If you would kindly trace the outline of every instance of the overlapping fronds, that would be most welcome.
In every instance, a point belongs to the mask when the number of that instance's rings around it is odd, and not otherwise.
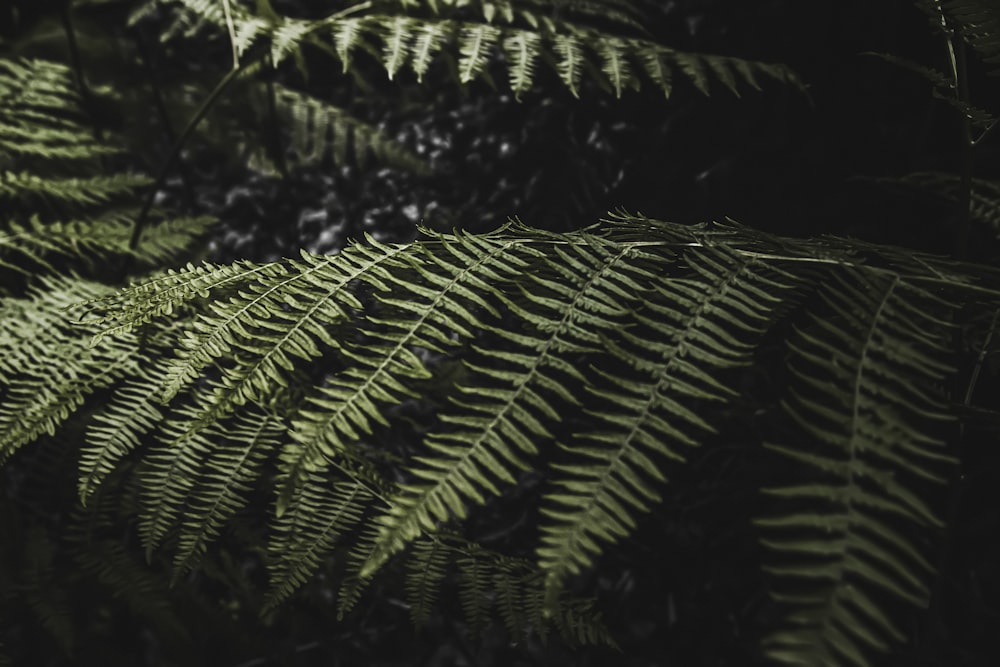
[[[228,17],[219,3],[202,0],[182,0],[186,15],[169,34],[186,33],[194,26],[213,26],[217,32],[230,35],[235,53],[242,55],[258,44],[267,49],[274,63],[300,52],[301,47],[309,42],[336,53],[346,73],[352,69],[352,59],[359,50],[370,54],[382,64],[391,79],[408,65],[420,80],[436,58],[446,54],[457,63],[455,73],[460,84],[479,79],[491,80],[490,69],[498,54],[503,54],[511,87],[517,95],[529,89],[534,81],[536,61],[548,62],[571,92],[577,96],[582,76],[592,77],[618,95],[640,84],[639,72],[644,72],[649,81],[669,97],[675,73],[687,79],[706,95],[716,82],[738,95],[742,87],[757,88],[767,78],[800,86],[794,72],[783,66],[723,56],[682,52],[653,41],[634,28],[622,34],[572,20],[574,16],[599,15],[601,3],[567,3],[568,18],[553,18],[551,3],[481,3],[480,10],[469,17],[465,3],[432,3],[432,17],[420,13],[422,3],[402,3],[402,7],[360,4],[318,20],[256,15],[236,2]],[[624,5],[618,5],[619,27],[629,23]]]
[[[0,267],[20,272],[36,271],[40,268],[55,272],[54,262],[67,259],[112,257],[130,255],[144,265],[156,265],[171,259],[203,238],[214,219],[204,216],[170,218],[145,226],[135,249],[129,246],[136,214],[132,214],[113,213],[90,219],[44,222],[36,215],[25,221],[10,220],[0,230]]]
[[[929,594],[926,579],[932,569],[917,538],[922,530],[942,524],[919,490],[923,482],[943,483],[951,460],[944,449],[948,412],[942,384],[951,371],[949,351],[953,305],[934,293],[911,284],[899,276],[833,271],[789,342],[791,380],[784,409],[796,427],[797,441],[767,444],[805,469],[794,484],[766,490],[779,499],[779,515],[757,521],[766,530],[763,544],[776,554],[768,568],[781,583],[773,596],[791,607],[785,625],[765,640],[766,652],[776,661],[800,665],[869,665],[868,652],[887,650],[889,641],[905,638],[880,599],[891,596],[914,605],[925,606]]]
[[[40,60],[13,60],[0,57],[0,170],[13,171],[19,162],[38,159],[90,160],[117,151],[114,147],[98,140],[80,120],[78,97],[73,85],[71,70],[64,65]]]
[[[130,243],[137,212],[135,205],[137,191],[151,181],[141,174],[105,170],[100,159],[118,151],[113,141],[97,139],[82,117],[70,69],[47,61],[0,59],[0,208],[0,268],[25,273],[55,271],[54,261],[91,260],[130,256],[145,265],[160,263],[190,248],[204,234],[211,219],[203,217],[162,218],[146,227],[134,247]]]
[[[427,239],[405,244],[355,243],[335,256],[310,255],[264,264],[186,266],[118,291],[80,294],[84,326],[100,330],[87,354],[144,338],[154,363],[139,355],[115,372],[113,399],[94,415],[81,461],[80,494],[89,499],[126,456],[135,465],[140,535],[148,552],[168,544],[178,574],[192,567],[250,497],[265,488],[274,494],[267,609],[273,609],[324,566],[342,569],[339,608],[345,614],[393,558],[402,561],[410,610],[417,624],[425,620],[445,587],[454,582],[470,627],[483,627],[495,613],[515,636],[527,631],[541,638],[553,627],[577,642],[608,640],[586,603],[567,596],[565,582],[591,568],[610,545],[634,535],[643,517],[670,496],[669,473],[683,465],[690,448],[716,442],[715,419],[755,400],[743,388],[760,348],[788,339],[783,436],[765,438],[768,446],[803,467],[802,476],[768,491],[773,511],[760,521],[779,597],[791,610],[766,645],[774,660],[803,664],[858,665],[900,636],[890,605],[922,603],[930,571],[918,530],[938,523],[921,485],[939,480],[951,460],[943,449],[948,411],[945,401],[955,304],[1000,306],[997,275],[943,258],[833,237],[802,242],[755,232],[734,224],[682,226],[625,214],[576,233],[551,234],[514,222],[484,235],[427,233]],[[527,474],[541,474],[539,536],[532,560],[510,559],[463,540],[454,529],[486,506],[512,502],[506,493]],[[410,438],[399,456],[380,451],[404,403],[419,404],[431,379],[442,394],[426,436]]]
[[[54,434],[58,426],[77,410],[88,396],[99,388],[111,386],[120,378],[135,374],[139,369],[140,350],[136,336],[109,337],[93,347],[88,344],[86,333],[78,328],[66,311],[76,303],[108,295],[113,289],[100,284],[72,278],[41,280],[39,285],[32,287],[24,298],[5,298],[0,304],[0,376],[0,463],[18,448],[45,433]]]
[[[657,487],[664,482],[664,459],[683,459],[683,447],[692,446],[713,429],[697,408],[706,401],[724,401],[738,394],[732,382],[740,376],[725,371],[750,364],[759,341],[780,316],[798,279],[778,266],[721,246],[687,251],[682,260],[690,276],[644,284],[622,284],[604,299],[626,305],[625,294],[635,294],[640,302],[627,308],[628,326],[615,342],[605,341],[611,353],[606,366],[598,369],[601,382],[591,381],[588,388],[592,397],[584,404],[604,407],[588,409],[595,426],[567,447],[580,457],[559,467],[544,513],[541,544],[538,551],[540,565],[549,573],[551,592],[557,591],[562,579],[589,566],[605,544],[626,537],[636,526],[635,518],[661,500]]]

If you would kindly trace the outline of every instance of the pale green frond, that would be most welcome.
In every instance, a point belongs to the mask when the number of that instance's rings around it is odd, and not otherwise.
[[[106,337],[131,332],[154,319],[174,313],[180,306],[199,299],[207,298],[212,291],[224,288],[231,289],[252,281],[259,275],[275,271],[278,263],[255,265],[248,262],[237,262],[231,265],[217,265],[205,264],[196,267],[192,263],[180,270],[168,269],[165,274],[148,279],[98,299],[79,302],[76,309],[82,324],[103,327],[95,335],[92,343],[96,344]]]
[[[541,51],[540,38],[535,32],[520,31],[508,31],[503,41],[503,49],[507,59],[509,79],[509,84],[517,99],[532,86],[534,74],[534,64],[538,55]]]
[[[517,470],[529,468],[526,459],[537,453],[538,444],[552,437],[544,423],[558,420],[560,411],[580,403],[579,392],[570,389],[585,379],[568,357],[584,350],[605,331],[621,325],[619,317],[628,311],[614,302],[620,298],[619,280],[628,281],[630,275],[644,276],[627,268],[639,255],[632,247],[617,247],[592,237],[588,242],[557,249],[556,257],[564,259],[551,279],[537,270],[531,274],[534,288],[524,288],[523,300],[507,302],[511,313],[530,326],[509,338],[505,329],[495,325],[489,328],[514,346],[507,352],[480,351],[483,357],[466,362],[471,373],[459,390],[477,401],[453,397],[455,408],[440,415],[441,421],[450,425],[450,430],[433,434],[425,440],[426,453],[410,471],[420,482],[406,485],[382,520],[383,528],[371,573],[385,558],[422,533],[434,531],[439,522],[465,517],[469,506],[484,503],[487,496],[499,494],[501,485],[515,484]]]
[[[352,368],[330,379],[326,386],[319,388],[319,395],[310,397],[293,424],[292,442],[282,454],[282,467],[285,489],[293,488],[305,472],[326,468],[327,462],[341,456],[349,443],[371,432],[373,423],[385,423],[382,406],[396,404],[416,393],[406,385],[431,376],[424,363],[413,351],[414,347],[442,352],[470,335],[470,328],[478,326],[477,309],[496,314],[496,309],[483,297],[499,296],[494,280],[501,276],[515,275],[526,266],[534,255],[524,239],[485,235],[480,237],[440,237],[439,243],[410,246],[408,271],[402,271],[400,266],[374,267],[361,277],[383,292],[379,297],[383,304],[394,309],[397,316],[376,321],[383,330],[370,342],[343,350],[355,362]]]
[[[407,60],[410,53],[410,45],[416,26],[415,21],[405,16],[396,16],[388,23],[383,39],[383,64],[391,81]]]
[[[364,29],[368,22],[363,18],[349,17],[338,20],[331,26],[335,49],[338,57],[341,61],[343,74],[350,71],[352,63],[352,54],[355,48],[363,45]]]
[[[632,67],[628,60],[629,42],[624,39],[609,37],[597,41],[595,48],[602,61],[601,70],[608,78],[617,97],[621,97],[622,89],[629,88],[637,89],[639,84],[632,71]]]
[[[557,66],[557,71],[563,82],[575,97],[579,97],[579,86],[583,70],[584,58],[581,40],[574,35],[558,34],[553,37],[553,51],[559,59]]]
[[[15,60],[0,58],[0,167],[10,170],[10,158],[36,158],[52,160],[84,161],[117,152],[117,148],[97,139],[90,128],[84,124],[71,69],[65,65],[39,60]],[[65,184],[64,191],[72,187]]]
[[[458,65],[460,82],[464,84],[483,75],[490,56],[501,34],[500,30],[490,25],[468,25],[461,30],[458,48],[460,56]]]
[[[411,49],[412,56],[410,60],[411,66],[419,82],[423,82],[423,77],[429,68],[431,63],[447,41],[453,38],[454,26],[451,22],[421,22],[415,32]]]
[[[120,386],[107,404],[95,414],[87,429],[85,445],[80,453],[79,472],[79,496],[85,505],[88,500],[120,461],[139,446],[157,426],[164,417],[152,398],[157,384],[157,380],[140,371]]]
[[[82,178],[60,178],[44,177],[28,172],[13,172],[8,171],[0,173],[0,202],[5,197],[16,197],[31,202],[34,198],[60,201],[68,204],[85,205],[104,204],[116,197],[129,194],[151,182],[148,177],[136,174],[122,173],[110,175],[100,175]]]

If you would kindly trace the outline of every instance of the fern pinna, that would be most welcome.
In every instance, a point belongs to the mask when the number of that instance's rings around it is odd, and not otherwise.
[[[947,387],[955,375],[955,329],[973,310],[998,307],[997,275],[944,259],[833,238],[806,242],[768,236],[733,224],[683,226],[625,214],[569,235],[543,232],[515,222],[486,235],[427,233],[428,239],[406,244],[355,243],[336,256],[303,256],[264,265],[189,266],[85,305],[81,316],[87,326],[102,328],[94,342],[179,327],[179,348],[133,377],[93,419],[118,440],[151,430],[154,436],[137,470],[140,533],[149,550],[169,544],[179,568],[190,567],[273,468],[272,601],[280,602],[319,567],[324,552],[348,551],[342,602],[347,607],[396,555],[410,563],[409,595],[415,620],[422,621],[448,568],[472,582],[483,565],[500,577],[505,560],[453,535],[463,522],[532,472],[545,474],[537,547],[516,581],[520,600],[536,599],[536,613],[523,618],[539,634],[551,618],[563,630],[575,604],[565,585],[612,545],[633,534],[640,519],[658,503],[693,446],[716,443],[714,419],[746,400],[746,370],[776,331],[786,332],[786,381],[774,431],[761,442],[789,462],[766,489],[770,511],[758,521],[776,598],[789,612],[763,645],[770,658],[793,664],[869,664],[870,653],[904,637],[888,611],[899,601],[923,606],[932,567],[919,528],[941,524],[925,487],[947,478],[953,461],[945,444],[953,424]],[[380,443],[400,409],[430,391],[442,397],[431,431],[389,458]],[[90,436],[82,460],[108,459],[109,439]],[[473,623],[490,600],[472,592],[467,609]],[[571,639],[607,637],[591,625],[575,624]],[[157,426],[131,416],[162,413],[167,417]],[[84,489],[91,494],[101,481],[90,476]],[[195,313],[189,320],[170,315],[183,308]],[[503,618],[503,596],[491,600]]]

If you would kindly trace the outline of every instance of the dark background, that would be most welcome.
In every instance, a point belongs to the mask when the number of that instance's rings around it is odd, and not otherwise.
[[[163,203],[221,218],[212,243],[212,260],[269,259],[307,249],[328,253],[366,232],[382,239],[410,240],[418,222],[437,229],[488,230],[514,215],[534,226],[564,231],[593,223],[617,207],[680,223],[730,218],[756,228],[801,237],[832,233],[944,253],[953,248],[955,211],[949,201],[877,180],[925,170],[957,170],[961,130],[953,109],[931,97],[928,83],[865,52],[892,53],[927,65],[944,66],[944,44],[912,2],[897,0],[681,0],[641,3],[656,39],[680,49],[785,63],[798,72],[809,94],[775,83],[736,98],[719,86],[708,99],[680,79],[669,101],[658,91],[626,92],[619,101],[587,83],[577,101],[551,76],[520,100],[480,82],[461,89],[439,74],[418,87],[412,77],[389,83],[375,65],[359,67],[371,89],[339,74],[339,65],[315,61],[308,82],[289,66],[278,71],[278,79],[333,99],[396,138],[435,167],[431,175],[418,175],[372,163],[296,168],[283,178],[249,172],[241,155],[196,138],[164,190]],[[254,538],[235,531],[182,590],[167,591],[189,629],[175,637],[106,598],[97,586],[71,590],[73,613],[85,631],[79,635],[76,663],[262,665],[678,665],[684,667],[763,664],[756,643],[777,612],[768,599],[751,519],[759,508],[757,477],[746,473],[770,463],[756,445],[722,427],[725,446],[691,457],[692,474],[672,480],[663,508],[647,517],[636,537],[609,551],[599,568],[579,582],[581,591],[596,592],[623,653],[540,643],[532,636],[514,645],[499,626],[491,626],[482,638],[467,638],[453,591],[445,590],[440,611],[421,632],[413,629],[397,588],[376,589],[344,622],[336,622],[328,597],[332,586],[320,577],[274,621],[261,625],[254,611],[263,577],[258,561],[241,549]],[[877,665],[1000,665],[997,550],[998,458],[985,447],[969,452],[974,469],[963,497],[956,500],[930,613],[901,612],[913,642]],[[206,38],[158,47],[159,17],[154,13],[131,34],[115,33],[127,46],[83,51],[95,79],[144,90],[149,81],[216,80],[227,64],[228,43]],[[155,114],[94,104],[95,120],[132,137],[139,161],[154,173],[170,145]],[[60,47],[41,33],[53,24],[53,3],[22,3],[17,24],[5,22],[16,51],[40,55]],[[25,648],[25,664],[69,664],[40,628],[15,627],[4,641]],[[973,61],[971,78],[974,101],[987,108],[1000,109],[997,81]],[[80,19],[80,32],[121,24],[121,12],[112,4]],[[977,178],[997,178],[996,137],[976,150]],[[995,230],[975,229],[971,259],[996,257]],[[325,3],[287,0],[275,8],[305,17]],[[511,530],[502,546],[517,551],[520,534]],[[136,66],[137,43],[148,48],[145,67]],[[484,523],[510,523],[499,508]]]

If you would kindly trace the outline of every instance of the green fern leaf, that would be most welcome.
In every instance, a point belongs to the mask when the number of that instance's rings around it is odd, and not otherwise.
[[[403,16],[395,16],[387,27],[387,31],[384,36],[383,57],[383,63],[388,74],[388,78],[392,80],[409,56],[410,44],[416,23],[410,18]]]
[[[494,47],[501,33],[499,29],[488,25],[468,25],[461,30],[459,42],[459,79],[461,83],[465,84],[482,75]]]
[[[560,59],[557,68],[559,76],[575,97],[579,97],[579,85],[583,69],[584,57],[580,39],[573,35],[563,34],[553,35],[553,50]]]
[[[911,535],[913,527],[940,526],[940,520],[910,485],[918,478],[940,483],[951,458],[944,453],[940,425],[948,418],[939,383],[952,371],[946,360],[951,327],[946,323],[951,306],[937,296],[896,277],[835,271],[819,294],[833,316],[816,314],[790,341],[793,382],[785,410],[802,435],[802,445],[770,444],[771,448],[817,473],[816,481],[766,490],[798,510],[757,522],[767,531],[762,543],[782,559],[767,569],[797,592],[793,596],[779,589],[776,597],[790,608],[784,627],[775,631],[764,644],[773,659],[790,664],[870,665],[866,652],[887,650],[889,640],[903,638],[877,598],[885,593],[915,605],[926,605],[930,568]],[[815,511],[805,513],[798,509],[818,505]]]
[[[520,96],[529,89],[532,83],[534,74],[534,63],[540,50],[541,40],[537,34],[529,31],[509,31],[503,42],[503,48],[508,60],[509,82],[516,99],[520,100]]]
[[[179,532],[177,552],[174,559],[175,577],[192,567],[203,553],[207,545],[219,532],[222,526],[246,505],[246,497],[259,473],[260,466],[267,456],[278,449],[284,429],[282,421],[268,412],[254,410],[240,412],[229,423],[210,430],[217,444],[222,442],[210,452],[199,457],[198,477],[190,495]]]
[[[351,53],[362,41],[362,30],[366,22],[360,18],[344,18],[339,20],[332,26],[336,52],[342,64],[342,73],[347,74],[351,68]]]
[[[638,88],[638,80],[634,77],[628,59],[628,55],[630,43],[623,39],[611,38],[596,39],[596,50],[602,59],[602,70],[610,81],[617,97],[621,97],[622,90],[627,87]]]
[[[659,459],[683,459],[678,447],[698,445],[697,434],[712,432],[712,427],[686,403],[692,400],[724,400],[737,392],[720,381],[722,369],[748,364],[755,344],[777,318],[783,299],[774,295],[791,289],[795,282],[790,274],[771,271],[752,259],[720,248],[689,251],[684,259],[697,279],[665,278],[642,292],[649,295],[634,319],[642,328],[622,331],[622,344],[605,340],[617,361],[635,369],[636,375],[598,368],[604,387],[590,389],[609,409],[587,411],[604,427],[580,436],[566,447],[579,455],[578,462],[554,466],[563,474],[552,482],[556,490],[546,495],[539,563],[548,574],[549,601],[554,600],[564,578],[590,565],[602,542],[615,542],[635,528],[634,512],[646,512],[660,498],[656,487],[665,481]]]
[[[417,77],[418,82],[423,82],[423,76],[427,71],[433,58],[441,49],[446,40],[452,38],[454,29],[451,23],[443,22],[421,22],[416,32],[411,49],[411,66]]]
[[[611,249],[598,239],[592,237],[568,250],[557,247],[556,256],[567,261],[556,270],[568,284],[564,285],[548,278],[536,277],[538,293],[524,292],[525,304],[508,302],[508,307],[524,321],[537,323],[538,330],[528,333],[510,333],[500,328],[490,328],[513,344],[527,349],[523,352],[492,352],[480,349],[485,363],[467,363],[477,381],[460,388],[464,394],[480,397],[477,404],[453,398],[458,411],[440,416],[443,422],[455,425],[456,431],[433,435],[424,442],[431,456],[418,457],[419,466],[411,471],[426,484],[405,486],[383,519],[383,529],[374,560],[364,572],[371,573],[384,559],[424,531],[434,531],[437,522],[467,515],[467,503],[482,504],[487,496],[499,494],[500,488],[491,478],[510,485],[515,481],[511,470],[528,467],[523,456],[536,454],[539,439],[551,437],[542,421],[559,419],[558,403],[577,404],[578,399],[569,388],[569,380],[580,382],[584,378],[563,355],[583,351],[599,337],[600,328],[616,326],[614,315],[624,312],[614,302],[633,278],[623,269],[620,282],[615,274],[636,252],[631,248]],[[584,331],[577,319],[584,319],[592,330]],[[509,364],[510,368],[497,367],[497,362]],[[518,269],[512,269],[508,275],[518,276]]]
[[[83,337],[87,333],[78,331],[64,311],[79,300],[104,296],[110,289],[99,284],[72,278],[59,279],[41,280],[25,299],[7,299],[0,308],[0,344],[6,352],[0,362],[0,385],[6,392],[0,408],[0,463],[18,448],[45,433],[54,434],[57,426],[67,419],[94,390],[112,385],[118,378],[135,372],[140,354],[136,339],[125,337],[89,348]]]
[[[121,460],[140,445],[141,440],[159,424],[164,416],[151,399],[156,386],[155,380],[140,372],[117,390],[111,400],[94,417],[86,433],[86,444],[81,453],[79,468],[79,492],[82,503],[86,504],[97,488]]]
[[[438,589],[444,579],[452,551],[439,540],[430,539],[418,541],[413,545],[412,552],[407,562],[406,592],[412,620],[415,626],[419,628],[426,624],[434,607]]]
[[[335,544],[358,525],[373,497],[365,485],[358,481],[334,480],[312,474],[297,488],[295,497],[291,503],[295,510],[289,514],[293,521],[277,522],[277,534],[269,543],[269,566],[270,584],[264,607],[268,611],[287,598],[318,569],[324,557],[331,552]]]

